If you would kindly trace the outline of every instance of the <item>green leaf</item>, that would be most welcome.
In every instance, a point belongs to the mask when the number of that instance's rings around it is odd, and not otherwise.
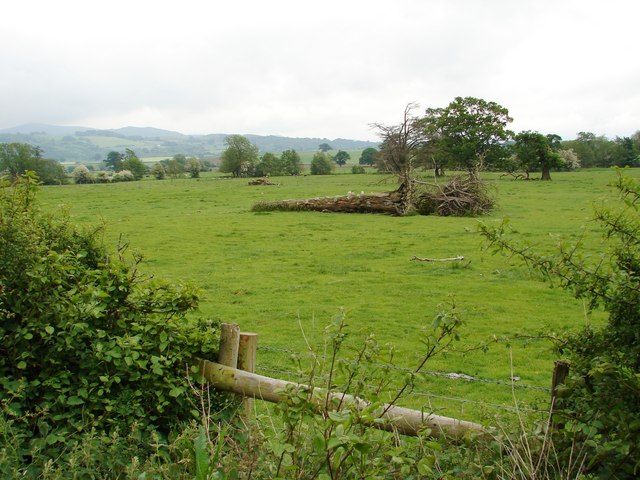
[[[327,449],[333,449],[337,448],[345,444],[343,437],[332,437],[328,440],[327,445]]]
[[[169,396],[173,397],[177,397],[181,395],[184,391],[184,389],[180,387],[174,387],[170,390],[169,395]]]
[[[45,327],[45,331],[50,335],[54,334],[55,328],[49,325]]]
[[[323,452],[324,452],[326,448],[326,444],[324,436],[320,434],[318,434],[313,437],[313,441],[312,442],[313,448],[316,453]]]
[[[84,400],[81,398],[77,396],[72,396],[67,399],[67,405],[72,406],[74,406],[84,404]]]
[[[206,435],[203,427],[201,427],[197,436],[194,440],[194,447],[196,463],[196,480],[206,480],[208,476],[209,466],[209,458]]]
[[[349,411],[340,412],[330,411],[328,414],[329,418],[333,421],[337,423],[344,423],[350,420],[351,418],[351,412]]]
[[[25,361],[21,361],[17,364],[17,368],[23,370],[27,368],[27,363]]]

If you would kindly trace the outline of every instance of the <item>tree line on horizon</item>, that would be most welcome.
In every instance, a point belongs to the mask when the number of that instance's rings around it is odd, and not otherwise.
[[[544,134],[533,131],[512,132],[507,127],[512,120],[507,109],[495,103],[472,97],[456,97],[446,108],[426,108],[424,116],[412,115],[416,105],[408,104],[403,122],[398,125],[373,124],[381,138],[378,148],[368,147],[363,150],[351,172],[364,173],[364,166],[374,167],[380,172],[395,173],[393,163],[410,161],[412,168],[431,169],[437,177],[449,170],[484,170],[503,171],[517,178],[528,178],[532,172],[541,172],[541,180],[550,180],[550,171],[580,168],[640,167],[640,129],[628,137],[609,138],[589,132],[579,132],[574,140],[565,140],[553,133]],[[82,165],[75,168],[71,175],[76,183],[85,183],[139,180],[149,173],[157,179],[174,178],[186,174],[197,179],[201,172],[215,167],[215,161],[192,157],[179,153],[148,168],[131,149],[127,148],[124,153],[111,150],[103,161],[104,170],[94,175],[90,167]],[[285,150],[278,155],[268,152],[260,155],[259,148],[245,135],[228,135],[217,167],[219,171],[237,177],[298,175],[304,170],[300,156],[294,149]],[[12,179],[27,171],[35,171],[43,184],[65,184],[69,175],[57,160],[45,159],[42,148],[25,143],[0,143],[0,173]],[[351,161],[350,153],[340,150],[334,155],[329,154],[333,147],[322,142],[311,160],[310,174],[331,175],[336,165],[343,166]]]

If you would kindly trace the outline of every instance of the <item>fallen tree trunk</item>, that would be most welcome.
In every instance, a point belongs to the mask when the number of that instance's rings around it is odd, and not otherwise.
[[[345,196],[331,197],[320,197],[308,199],[295,199],[272,202],[260,202],[253,205],[252,210],[257,212],[272,211],[315,211],[341,213],[379,213],[397,216],[403,213],[402,206],[397,192],[387,192],[389,193],[373,194],[368,195],[362,194],[349,194]]]

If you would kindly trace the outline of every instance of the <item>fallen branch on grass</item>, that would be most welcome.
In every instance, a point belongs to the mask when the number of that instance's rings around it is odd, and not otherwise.
[[[465,259],[465,257],[463,256],[459,256],[447,258],[425,258],[414,256],[411,259],[411,261],[432,262],[438,262],[457,261],[461,261]]]

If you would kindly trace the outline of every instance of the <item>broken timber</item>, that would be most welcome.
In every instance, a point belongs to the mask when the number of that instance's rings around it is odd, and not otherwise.
[[[414,256],[411,259],[411,261],[432,262],[439,262],[456,261],[460,261],[464,260],[465,256],[460,256],[445,258],[425,258]]]

